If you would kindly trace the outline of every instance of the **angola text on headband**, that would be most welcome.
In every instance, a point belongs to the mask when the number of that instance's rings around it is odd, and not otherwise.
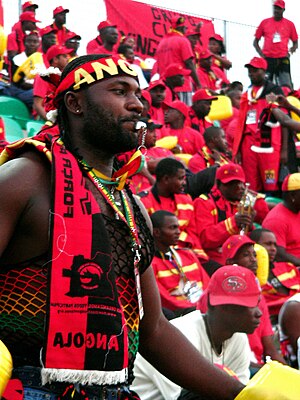
[[[60,83],[57,88],[55,96],[56,101],[60,94],[68,90],[77,91],[82,89],[87,86],[103,79],[111,78],[115,76],[122,75],[130,76],[138,80],[136,71],[133,70],[128,62],[119,57],[112,56],[108,58],[101,58],[97,60],[93,60],[79,66],[70,72]]]

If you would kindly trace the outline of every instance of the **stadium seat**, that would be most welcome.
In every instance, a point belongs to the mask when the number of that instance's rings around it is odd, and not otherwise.
[[[13,119],[7,116],[2,116],[2,119],[4,123],[6,141],[11,142],[24,138],[24,134],[22,129],[16,120]]]
[[[43,121],[37,121],[31,120],[26,123],[27,136],[30,137],[31,137],[38,133],[41,129],[45,122]]]
[[[27,121],[31,120],[31,117],[28,109],[25,104],[21,101],[15,98],[6,96],[0,96],[0,116],[6,116],[18,122],[18,123],[22,129],[26,129],[26,125]]]

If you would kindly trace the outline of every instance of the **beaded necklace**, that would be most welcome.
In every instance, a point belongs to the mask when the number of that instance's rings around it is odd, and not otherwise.
[[[121,219],[128,227],[130,232],[132,248],[131,249],[134,254],[134,271],[139,310],[140,319],[142,319],[144,314],[141,291],[140,276],[138,266],[141,259],[141,247],[138,235],[138,231],[136,225],[132,209],[130,205],[127,197],[122,189],[120,191],[121,203],[116,201],[112,190],[110,191],[104,184],[119,185],[119,182],[110,181],[109,178],[98,171],[88,166],[88,164],[83,160],[78,161],[84,166],[84,169],[88,176],[94,184],[108,204],[115,212],[116,219]],[[123,203],[124,214],[120,208]]]

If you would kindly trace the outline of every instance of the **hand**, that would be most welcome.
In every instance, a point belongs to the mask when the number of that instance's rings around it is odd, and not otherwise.
[[[214,149],[215,150],[212,150],[211,158],[216,162],[220,162],[221,161],[221,157],[219,152],[218,151]]]
[[[277,100],[278,96],[272,92],[266,95],[266,99],[268,103],[275,103]]]
[[[246,226],[251,227],[253,223],[253,216],[251,215],[242,214],[238,212],[234,216],[236,224],[237,225],[239,229],[245,228]]]

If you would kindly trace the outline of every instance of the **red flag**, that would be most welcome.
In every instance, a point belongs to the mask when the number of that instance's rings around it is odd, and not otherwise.
[[[106,5],[107,17],[110,22],[117,25],[117,27],[122,36],[131,36],[135,38],[136,42],[136,54],[144,58],[149,57],[154,57],[156,49],[160,41],[170,29],[170,22],[172,17],[177,15],[185,17],[188,29],[194,29],[199,23],[203,24],[201,28],[201,39],[205,47],[208,43],[208,39],[214,32],[214,27],[212,21],[182,13],[180,13],[141,3],[130,0],[104,0]]]

